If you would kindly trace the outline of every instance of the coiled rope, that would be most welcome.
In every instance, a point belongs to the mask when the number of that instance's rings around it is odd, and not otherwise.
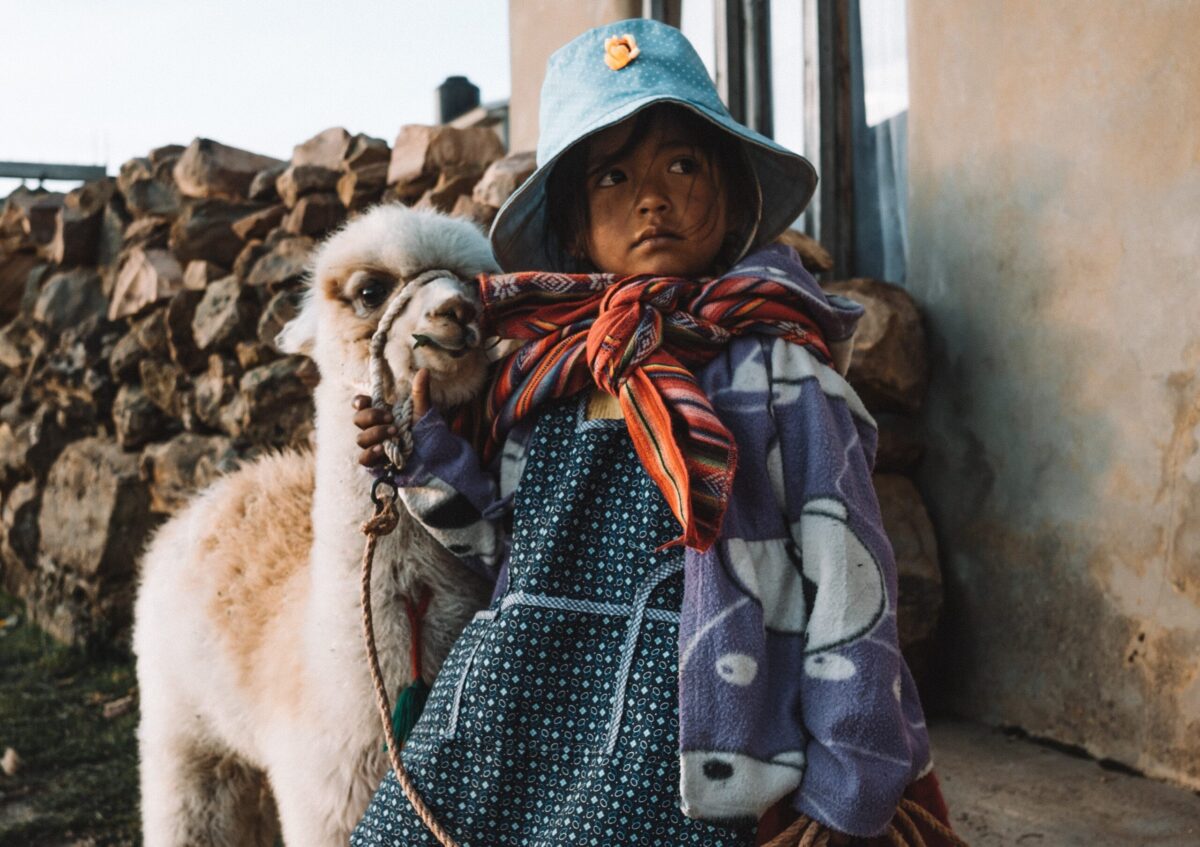
[[[405,796],[424,825],[443,847],[459,847],[455,841],[439,822],[420,795],[400,759],[400,746],[396,739],[391,720],[391,705],[381,671],[374,630],[371,596],[371,581],[374,555],[379,539],[394,532],[399,522],[396,490],[385,478],[376,481],[372,490],[374,513],[360,528],[367,538],[362,561],[360,592],[363,632],[377,706],[384,731],[389,759],[397,780]],[[418,289],[433,279],[456,276],[445,269],[432,269],[402,283],[403,287],[390,301],[370,342],[369,374],[372,405],[380,409],[389,409],[386,399],[387,390],[399,387],[386,361],[384,353],[392,325],[407,306]],[[384,453],[390,463],[398,470],[403,468],[412,450],[412,398],[409,390],[390,408],[398,434],[384,443]],[[411,638],[416,639],[416,628],[410,620]]]
[[[884,834],[893,847],[928,847],[912,817],[920,818],[923,823],[955,847],[970,847],[967,843],[920,804],[908,798],[903,798]],[[790,826],[763,847],[828,847],[830,840],[830,830],[814,819],[802,815]]]

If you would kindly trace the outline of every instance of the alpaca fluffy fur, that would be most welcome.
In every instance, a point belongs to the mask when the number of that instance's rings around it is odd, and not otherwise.
[[[316,392],[315,451],[286,451],[255,461],[212,485],[158,531],[142,561],[133,635],[142,705],[139,733],[144,840],[148,847],[204,844],[225,847],[270,846],[276,835],[274,803],[287,847],[344,845],[388,766],[360,631],[359,580],[364,537],[359,526],[370,514],[370,476],[358,463],[351,397],[368,391],[368,344],[386,304],[371,309],[359,296],[367,280],[409,278],[429,268],[446,268],[464,281],[495,267],[487,241],[470,223],[398,206],[373,208],[330,237],[317,252],[302,312],[279,335],[286,350],[311,354],[322,376]],[[381,665],[392,697],[411,680],[408,628],[401,600],[428,584],[433,596],[423,627],[424,673],[429,681],[471,613],[486,601],[487,588],[402,511],[399,527],[378,545],[372,590]],[[455,359],[431,345],[412,348],[414,332],[454,345],[474,314],[469,283],[438,280],[422,288],[393,326],[385,353],[402,393],[419,366],[431,370],[431,401],[443,407],[462,402],[482,387],[487,361],[479,348]]]

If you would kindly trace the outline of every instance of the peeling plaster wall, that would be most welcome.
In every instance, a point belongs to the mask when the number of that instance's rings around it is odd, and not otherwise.
[[[910,289],[925,308],[936,359],[926,421],[930,445],[921,480],[934,512],[947,572],[950,664],[946,677],[951,706],[969,715],[1076,745],[1155,775],[1200,788],[1200,54],[1200,3],[1175,1],[909,0]]]

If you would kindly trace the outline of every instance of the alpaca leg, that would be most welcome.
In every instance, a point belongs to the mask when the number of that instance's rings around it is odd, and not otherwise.
[[[280,832],[274,800],[265,774],[231,754],[218,759],[213,770],[214,776],[213,785],[221,795],[220,805],[216,812],[220,818],[229,822],[228,828],[217,837],[226,839],[225,843],[250,847],[273,847]],[[224,843],[215,838],[211,843],[217,844]]]
[[[277,796],[284,843],[288,847],[342,847],[349,843],[350,831],[367,804],[355,814],[353,820],[347,823],[345,814],[338,808],[345,800],[343,787],[319,780],[314,772],[290,775],[281,787],[276,780],[273,785]]]
[[[201,844],[213,847],[272,847],[278,830],[272,800],[264,776],[233,755],[214,752],[191,739],[143,732],[141,742],[141,783],[144,844],[148,847],[182,847]]]
[[[188,751],[192,749],[190,740],[163,731],[158,722],[150,719],[144,699],[139,736],[140,758],[139,770],[143,837],[145,847],[174,847],[188,843],[188,810],[197,800],[192,796],[197,790],[189,776],[195,768]]]
[[[329,800],[329,796],[317,796],[338,790],[334,786],[301,785],[303,777],[288,777],[285,786],[273,785],[277,797],[284,844],[288,847],[343,847],[349,842],[349,831],[323,810]],[[311,780],[316,777],[309,774]]]
[[[351,832],[365,811],[382,775],[383,754],[357,754],[352,750],[321,750],[319,746],[293,744],[287,750],[278,751],[270,773],[272,787],[278,805],[284,840],[287,847],[346,847]]]

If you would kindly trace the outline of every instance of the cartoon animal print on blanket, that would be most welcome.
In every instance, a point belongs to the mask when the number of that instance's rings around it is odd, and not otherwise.
[[[805,672],[822,679],[845,679],[855,674],[852,662],[831,652],[871,632],[886,610],[886,595],[882,572],[878,562],[848,524],[846,505],[829,497],[808,501],[792,534],[802,539],[799,552],[793,543],[775,540],[760,542],[730,539],[728,561],[733,576],[742,589],[762,605],[764,627],[770,632],[804,636]]]
[[[762,608],[758,647],[769,658],[784,641],[800,642],[806,676],[832,682],[853,678],[858,669],[839,649],[869,635],[886,613],[887,598],[882,568],[849,524],[847,506],[837,499],[821,498],[808,501],[791,533],[800,545],[782,539],[758,541],[728,540],[726,564],[734,583],[723,614],[745,617],[756,601]],[[751,754],[731,752],[743,747],[732,724],[706,740],[700,749],[684,750],[682,757],[681,788],[686,805],[732,816],[762,813],[762,798],[776,798],[799,786],[805,767],[804,740],[781,731],[760,734],[761,747]],[[712,669],[685,666],[683,673],[712,673],[712,681],[699,683],[712,693],[713,708],[725,714],[744,714],[763,705],[759,686],[765,684],[753,646],[754,635],[746,631],[747,644],[729,643],[711,652],[697,650],[684,654],[684,659],[704,653]],[[782,702],[796,702],[802,682],[798,679],[779,679],[769,683],[782,689]],[[783,726],[787,721],[783,715],[756,714],[748,719]],[[703,631],[695,640],[704,641]]]

